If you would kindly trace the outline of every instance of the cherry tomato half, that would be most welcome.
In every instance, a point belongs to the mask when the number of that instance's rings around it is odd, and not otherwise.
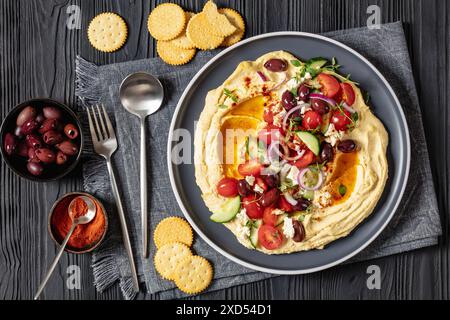
[[[326,96],[330,98],[332,98],[339,92],[340,88],[340,86],[338,80],[332,76],[324,73],[322,73],[317,76],[317,79],[321,85],[321,92]]]
[[[355,100],[355,93],[352,87],[349,83],[342,83],[340,84],[342,91],[342,99],[348,106],[352,106],[354,104]]]
[[[238,189],[237,187],[238,183],[237,179],[224,177],[226,178],[221,179],[217,185],[217,190],[218,194],[224,197],[234,197],[238,195]]]
[[[263,216],[263,211],[264,213],[263,207],[259,204],[257,195],[253,194],[251,195],[243,198],[242,201],[242,207],[246,209],[246,213],[249,218],[252,219],[261,219]]]
[[[268,225],[275,226],[276,223],[279,217],[272,212],[275,210],[273,207],[268,207],[264,209],[263,216],[263,224]]]
[[[304,115],[302,122],[302,126],[307,130],[313,130],[320,126],[322,123],[322,118],[319,112],[311,110],[308,110]]]
[[[280,230],[276,229],[275,227],[268,225],[261,225],[261,226],[258,231],[258,238],[260,242],[263,247],[269,250],[273,250],[279,248],[281,245],[283,241],[283,236]]]
[[[302,157],[294,162],[294,165],[299,169],[307,167],[314,159],[314,155],[312,151],[308,149],[307,149]]]
[[[250,176],[250,175],[254,176],[258,176],[260,175],[263,168],[263,165],[258,162],[259,161],[254,160],[250,160],[244,163],[243,163],[238,166],[238,171],[241,175],[246,176]]]
[[[351,122],[350,118],[351,116],[350,112],[346,110],[335,110],[331,118],[330,123],[333,123],[336,130],[343,131],[347,130],[348,126]]]

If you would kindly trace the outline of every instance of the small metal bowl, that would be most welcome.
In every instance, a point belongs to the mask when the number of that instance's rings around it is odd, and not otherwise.
[[[108,230],[108,216],[106,211],[101,201],[92,195],[88,193],[82,192],[71,192],[64,195],[57,200],[56,200],[51,209],[49,214],[48,221],[48,231],[53,241],[59,246],[64,239],[58,239],[58,237],[52,226],[52,218],[55,209],[60,202],[64,199],[68,197],[87,196],[93,199],[101,208],[104,214],[105,218],[105,229],[102,235],[99,240],[90,246],[86,248],[80,249],[72,248],[67,245],[65,251],[70,253],[81,254],[90,252],[96,249],[103,241],[105,237]]]
[[[7,166],[15,173],[21,177],[30,180],[40,182],[47,182],[57,180],[65,176],[73,170],[74,170],[80,160],[83,148],[83,132],[80,120],[78,118],[74,112],[66,105],[51,99],[41,98],[43,99],[34,99],[23,102],[14,107],[7,115],[3,121],[0,130],[0,152]],[[4,149],[4,138],[7,132],[14,132],[16,125],[16,119],[19,114],[26,106],[32,106],[37,108],[41,108],[45,106],[55,106],[63,112],[63,116],[67,121],[76,125],[79,131],[79,135],[74,141],[80,147],[77,155],[70,158],[67,164],[59,166],[52,164],[41,176],[35,176],[29,173],[26,166],[27,164],[27,160],[19,156],[13,155],[11,156],[7,155]]]

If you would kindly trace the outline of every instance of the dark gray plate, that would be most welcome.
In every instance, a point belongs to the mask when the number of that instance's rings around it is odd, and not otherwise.
[[[250,38],[221,52],[202,68],[192,80],[184,92],[176,108],[169,133],[168,162],[171,183],[179,205],[185,216],[200,236],[216,250],[233,261],[256,270],[279,274],[296,274],[312,272],[328,268],[344,261],[358,253],[374,240],[390,221],[402,197],[408,179],[410,159],[410,145],[408,127],[400,104],[392,89],[380,72],[362,56],[350,48],[334,40],[313,34],[297,32],[277,32]],[[194,135],[194,122],[197,121],[204,106],[204,100],[208,91],[217,87],[230,75],[241,61],[254,60],[266,53],[274,50],[285,50],[304,60],[312,57],[323,56],[330,59],[336,57],[344,74],[350,73],[355,81],[359,82],[364,89],[370,93],[372,108],[388,130],[390,139],[388,149],[389,177],[383,195],[373,213],[348,236],[331,243],[325,249],[272,256],[243,247],[227,228],[209,220],[210,213],[202,200],[200,190],[196,185],[193,164],[174,165],[171,160],[172,140],[173,130],[180,128],[188,129],[193,139]]]

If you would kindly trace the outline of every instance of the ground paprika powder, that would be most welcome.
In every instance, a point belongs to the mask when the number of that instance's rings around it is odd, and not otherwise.
[[[106,228],[106,222],[105,213],[97,201],[93,199],[97,208],[96,214],[93,220],[86,224],[78,225],[75,229],[67,244],[68,249],[74,250],[74,251],[86,249],[93,246],[100,240],[104,233]],[[60,244],[64,239],[72,225],[72,221],[69,214],[69,204],[79,195],[70,195],[63,198],[55,207],[51,219],[51,228],[56,239]],[[73,206],[74,213],[74,217],[84,215],[87,211],[87,205],[80,198],[80,201],[76,201],[75,206]]]

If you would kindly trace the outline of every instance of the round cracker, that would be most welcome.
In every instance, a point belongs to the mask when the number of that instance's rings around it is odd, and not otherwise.
[[[222,14],[218,12],[217,5],[212,1],[208,1],[204,6],[203,11],[202,11],[205,15],[210,26],[210,33],[211,33],[217,36],[221,36],[225,37],[231,35],[236,31],[236,27],[228,20],[227,16]]]
[[[187,36],[192,43],[198,48],[202,50],[207,50],[214,49],[220,46],[225,37],[213,35],[211,32],[211,28],[204,13],[199,13],[191,18],[187,26],[186,32]]]
[[[182,218],[178,217],[168,217],[159,222],[159,223],[155,229],[153,238],[156,246],[158,249],[165,245],[165,244],[177,242],[182,243],[190,247],[193,241],[193,232],[191,227],[187,221]]]
[[[112,52],[117,50],[123,46],[126,41],[128,33],[128,29],[126,23],[122,17],[114,13],[109,12],[105,12],[94,17],[90,22],[87,33],[89,41],[93,47],[100,51],[107,52]]]
[[[199,293],[207,288],[211,282],[213,277],[213,269],[209,261],[202,257],[198,256],[189,256],[178,263],[174,273],[174,279],[175,283],[180,290],[186,293],[191,294],[195,294]]]
[[[175,46],[169,41],[157,41],[157,50],[158,54],[163,61],[171,65],[180,65],[188,63],[195,55],[197,49],[182,49]]]
[[[173,45],[179,48],[186,49],[194,49],[195,45],[190,41],[186,34],[186,28],[185,28],[183,32],[176,38],[170,41]],[[186,27],[189,21],[195,14],[196,13],[190,12],[185,12],[186,18]]]
[[[170,243],[165,245],[158,249],[154,257],[154,262],[155,268],[160,275],[164,278],[168,280],[174,280],[175,272],[174,274],[176,268],[179,263],[192,255],[191,251],[185,244],[179,243]]]
[[[148,29],[150,33],[155,39],[165,41],[171,40],[175,38],[180,35],[183,31],[185,27],[186,23],[186,17],[183,9],[179,5],[171,3],[163,3],[154,8],[150,14],[148,20]]]
[[[245,24],[244,20],[240,14],[236,11],[232,9],[228,8],[222,8],[218,10],[221,14],[225,14],[230,22],[235,26],[237,30],[231,35],[225,38],[225,39],[221,45],[221,46],[225,46],[227,47],[232,45],[240,41],[243,37],[245,33]]]

